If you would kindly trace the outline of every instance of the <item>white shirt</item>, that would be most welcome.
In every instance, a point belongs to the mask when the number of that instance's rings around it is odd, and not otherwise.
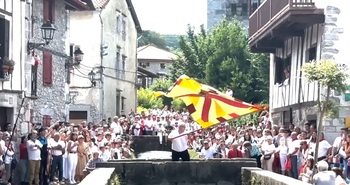
[[[145,120],[145,130],[148,131],[153,131],[154,123],[154,121],[150,120]]]
[[[113,133],[118,134],[123,134],[123,130],[119,123],[112,122],[110,126],[113,131]]]
[[[31,160],[41,160],[41,147],[43,146],[39,140],[34,140],[36,141],[30,140],[28,140],[27,143],[28,159]],[[38,145],[40,147],[37,147]],[[35,146],[36,144],[37,146]]]
[[[172,140],[172,146],[171,147],[172,150],[176,151],[176,152],[182,152],[188,149],[187,142],[188,141],[188,136],[187,135],[183,135],[183,136],[177,137],[178,136],[180,135],[177,129],[174,130],[169,134],[168,138],[172,139],[171,138],[175,138],[175,139]],[[175,137],[177,137],[176,139]]]
[[[7,164],[11,164],[11,162],[13,158],[14,153],[13,149],[11,152],[5,145],[1,145],[2,150],[3,150],[5,156],[5,152],[6,154],[4,163]]]
[[[327,142],[329,141],[323,140],[319,142],[318,154],[318,158],[324,157],[327,156],[329,148],[333,147]]]
[[[201,157],[206,159],[210,159],[214,158],[214,155],[215,151],[210,147],[207,149],[206,149],[203,147],[201,151],[200,157],[201,155]]]
[[[100,156],[100,158],[105,162],[109,160],[111,156],[111,153],[107,150],[106,150],[102,153],[101,151]]]
[[[57,147],[59,145],[63,147],[61,148],[65,148],[65,143],[61,140],[60,139],[57,143],[53,138],[51,141],[50,139],[49,146],[52,148]],[[62,150],[52,149],[51,152],[52,155],[55,156],[61,156],[63,154]]]
[[[288,147],[289,145],[287,144],[292,144],[292,140],[291,137],[286,137],[288,138],[282,137],[280,139],[278,148],[280,152],[280,155],[287,155],[288,153]]]
[[[75,142],[73,141],[68,141],[72,144],[70,146],[72,147],[70,151],[67,152],[77,152],[77,148],[78,146],[77,145],[73,147],[71,146],[73,146]]]
[[[299,140],[295,140],[289,143],[288,144],[288,153],[291,154],[295,151],[295,150],[300,148],[300,145],[301,141]],[[299,154],[299,149],[297,152],[292,155],[294,156],[298,156]]]

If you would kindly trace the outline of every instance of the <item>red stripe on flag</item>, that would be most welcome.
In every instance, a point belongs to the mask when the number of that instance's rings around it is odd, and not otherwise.
[[[211,105],[211,98],[205,98],[204,100],[202,114],[202,119],[204,122],[208,122],[209,118],[209,113]]]
[[[251,105],[247,104],[249,105],[240,102],[234,101],[218,95],[213,94],[209,94],[208,93],[207,98],[212,98],[220,101],[229,105],[240,108],[250,108],[253,106]]]

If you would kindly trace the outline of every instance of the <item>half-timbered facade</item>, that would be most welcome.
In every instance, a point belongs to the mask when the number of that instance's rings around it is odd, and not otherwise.
[[[252,52],[265,53],[271,53],[270,58],[270,110],[274,124],[286,124],[290,123],[303,126],[305,122],[316,123],[317,119],[317,111],[314,106],[319,98],[322,98],[322,89],[319,89],[317,83],[308,83],[303,74],[301,68],[304,64],[314,60],[318,61],[321,59],[333,59],[340,65],[347,64],[346,53],[347,47],[346,40],[349,40],[350,33],[346,33],[350,26],[347,26],[346,19],[350,14],[345,11],[341,6],[342,1],[338,0],[266,0],[259,5],[258,9],[251,13],[249,20],[249,45]],[[331,96],[339,101],[342,105],[338,119],[328,119],[324,125],[324,131],[329,133],[327,138],[332,138],[344,125],[344,119],[349,116],[346,110],[350,104],[346,98],[348,96],[335,93]]]

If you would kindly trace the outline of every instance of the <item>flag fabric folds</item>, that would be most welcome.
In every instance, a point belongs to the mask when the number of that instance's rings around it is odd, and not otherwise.
[[[250,104],[239,100],[229,96],[221,92],[214,88],[207,85],[202,84],[191,78],[183,74],[166,93],[162,92],[155,92],[154,95],[157,96],[165,96],[171,98],[180,98],[186,104],[187,108],[193,119],[195,121],[203,127],[201,128],[207,128],[226,121],[259,111],[264,110],[264,107]]]

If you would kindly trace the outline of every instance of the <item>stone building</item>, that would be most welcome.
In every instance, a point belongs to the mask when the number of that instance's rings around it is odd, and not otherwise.
[[[155,78],[160,77],[165,77],[169,75],[171,67],[173,60],[176,60],[177,56],[173,53],[169,51],[162,49],[156,47],[151,45],[145,45],[147,46],[142,46],[138,48],[138,66],[144,68],[144,69],[149,71],[154,74],[156,74]],[[150,77],[146,78],[141,78],[139,79],[139,83],[141,83],[143,87],[148,87],[152,84],[153,80],[154,77]]]
[[[319,92],[317,83],[308,83],[304,77],[301,68],[304,64],[312,60],[331,59],[335,61],[339,66],[348,65],[348,41],[350,37],[350,26],[347,20],[349,13],[341,0],[314,0],[305,2],[301,2],[273,0],[267,0],[261,4],[258,10],[252,13],[249,20],[249,46],[253,52],[264,53],[271,53],[270,58],[270,100],[269,104],[274,124],[287,124],[291,123],[303,127],[305,123],[309,123],[314,124],[318,121],[319,113],[315,107],[317,100],[324,98],[325,91],[322,87]],[[340,103],[339,115],[326,119],[323,123],[323,130],[328,141],[333,141],[335,137],[339,135],[340,129],[345,126],[344,122],[350,118],[350,95],[348,90],[344,95],[333,91],[331,97],[334,100]]]
[[[60,121],[58,120],[65,121],[68,114],[69,103],[66,101],[67,91],[67,74],[69,71],[67,68],[68,64],[73,60],[69,54],[70,45],[71,43],[67,29],[69,21],[69,11],[76,10],[88,10],[94,7],[89,6],[81,1],[69,0],[33,0],[26,3],[32,4],[26,10],[26,16],[25,18],[27,27],[26,30],[27,41],[33,43],[37,43],[33,50],[30,50],[26,57],[25,74],[25,79],[28,86],[27,93],[37,97],[37,99],[32,101],[30,108],[31,116],[31,122],[48,126],[53,122]],[[53,39],[47,43],[43,41],[41,26],[48,21],[53,24],[56,29]],[[38,43],[45,43],[39,46]]]
[[[117,1],[101,0],[93,0],[92,2],[97,10],[93,11],[74,11],[70,12],[70,35],[73,43],[79,43],[80,47],[84,49],[84,59],[78,68],[72,69],[75,71],[71,75],[70,92],[75,92],[76,96],[69,109],[70,113],[69,116],[71,122],[78,122],[85,120],[96,122],[104,118],[112,117],[116,115],[120,115],[123,111],[128,112],[136,107],[137,91],[137,42],[138,34],[142,31],[135,11],[133,6],[131,0],[121,0]],[[81,29],[86,30],[82,33]]]
[[[258,6],[262,0],[251,0],[251,2],[252,2],[250,7],[248,6],[250,1],[250,0],[207,0],[207,30],[210,30],[223,20],[225,18],[231,19],[236,16],[236,18],[242,22],[244,26],[248,27],[249,16],[249,10],[254,11]]]

